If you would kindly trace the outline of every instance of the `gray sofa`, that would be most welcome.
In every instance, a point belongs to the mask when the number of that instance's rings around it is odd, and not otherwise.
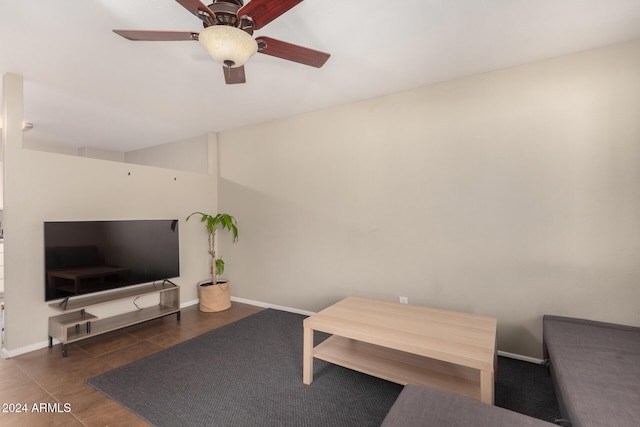
[[[558,424],[576,427],[628,427],[640,425],[640,328],[573,318],[545,315],[543,319],[543,350],[545,358],[548,362],[563,420]],[[548,427],[555,425],[550,423],[464,397],[415,385],[407,385],[400,394],[383,422],[382,427],[495,427],[518,426]]]
[[[572,427],[623,427],[640,425],[640,328],[580,319],[546,315],[543,319],[543,346],[544,356],[548,361],[562,415],[571,423]]]
[[[421,386],[408,384],[403,389],[382,423],[382,427],[526,427],[549,427],[555,425],[525,415],[502,408],[494,406],[466,397]]]

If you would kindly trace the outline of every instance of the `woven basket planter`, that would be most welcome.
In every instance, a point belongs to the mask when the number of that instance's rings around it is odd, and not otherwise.
[[[230,281],[218,282],[218,284],[212,286],[211,281],[200,283],[198,287],[199,303],[199,310],[203,312],[218,312],[226,310],[231,307],[230,292]]]

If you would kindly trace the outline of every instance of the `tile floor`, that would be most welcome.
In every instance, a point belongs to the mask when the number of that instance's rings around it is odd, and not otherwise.
[[[173,315],[79,342],[69,346],[67,358],[62,357],[60,345],[35,351],[9,359],[0,359],[0,426],[38,427],[47,426],[148,426],[143,420],[85,383],[87,379],[169,347],[262,310],[262,308],[234,302],[232,308],[221,313],[202,313],[194,306],[183,309],[179,323]],[[22,410],[26,406],[27,412],[15,412],[18,408]]]

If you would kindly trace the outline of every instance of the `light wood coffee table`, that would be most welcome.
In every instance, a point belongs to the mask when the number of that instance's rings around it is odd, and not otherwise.
[[[313,380],[313,359],[315,358],[404,385],[409,383],[428,386],[474,398],[490,404],[494,404],[494,377],[496,361],[496,318],[405,304],[355,297],[349,297],[304,320],[303,382],[310,385]],[[332,334],[332,336],[314,348],[313,343],[314,330]]]

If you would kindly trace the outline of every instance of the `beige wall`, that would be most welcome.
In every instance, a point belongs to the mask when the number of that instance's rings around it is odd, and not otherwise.
[[[209,144],[215,144],[216,134],[209,134],[198,137],[182,141],[178,141],[147,148],[124,153],[124,161],[129,163],[161,167],[200,173],[209,173],[210,165],[207,156],[202,154],[207,152]]]
[[[412,303],[498,316],[500,350],[537,357],[541,356],[541,315],[551,313],[640,325],[640,119],[640,42],[633,42],[531,64],[219,134],[219,201],[221,209],[237,217],[241,237],[235,246],[224,236],[219,238],[234,296],[314,311],[351,294],[394,300],[406,295]]]
[[[220,134],[217,160],[215,154],[216,135],[207,135],[209,169],[214,176],[22,149],[21,79],[12,78],[4,97],[8,165],[5,172],[6,300],[7,347],[11,350],[37,347],[46,340],[47,318],[54,313],[43,300],[43,220],[184,217],[193,210],[225,211],[237,216],[241,239],[234,246],[225,234],[218,239],[235,296],[314,312],[350,293],[393,300],[403,294],[413,303],[494,315],[499,318],[499,349],[539,357],[542,313],[570,315],[640,325],[637,303],[640,299],[640,236],[640,96],[640,42],[633,42],[460,80]],[[196,299],[195,282],[207,277],[206,237],[198,225],[181,222],[182,302]],[[147,154],[156,164],[169,158],[162,147]],[[221,171],[215,180],[216,159]]]
[[[40,142],[32,140],[23,140],[22,147],[28,149],[68,155],[135,164],[199,173],[210,174],[210,160],[207,153],[211,145],[216,143],[217,134],[208,134],[185,140],[171,142],[147,148],[126,152],[115,151],[85,147],[79,148]]]
[[[217,211],[217,182],[215,175],[201,174],[30,150],[21,148],[21,131],[13,132],[8,128],[4,219],[5,241],[6,344],[9,353],[42,346],[47,340],[47,318],[57,313],[44,302],[44,265],[43,221],[55,220],[144,219],[180,218],[181,277],[175,281],[181,285],[181,302],[189,302],[197,299],[196,282],[208,278],[208,266],[206,234],[200,224],[183,222],[187,215],[194,210]],[[9,92],[8,105],[12,117],[21,116],[10,122],[22,123],[21,77],[17,76],[4,89]],[[130,304],[125,309],[129,310],[134,306]],[[212,156],[215,164],[215,149]]]

